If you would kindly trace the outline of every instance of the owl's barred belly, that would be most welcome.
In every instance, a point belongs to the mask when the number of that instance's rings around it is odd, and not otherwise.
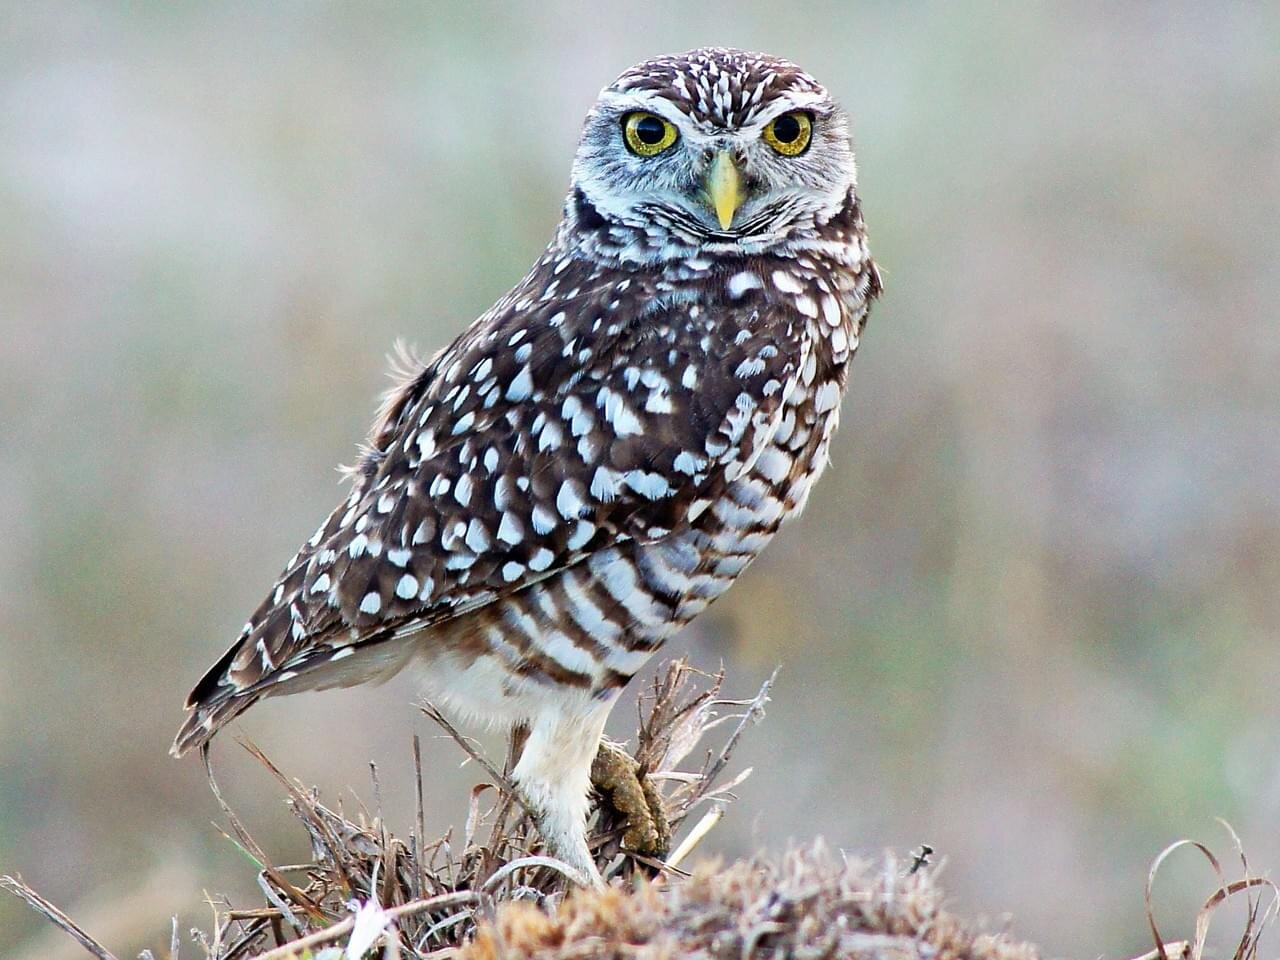
[[[748,472],[728,487],[724,496],[708,507],[689,529],[651,543],[620,543],[478,612],[466,628],[452,630],[441,645],[438,634],[420,645],[430,664],[422,673],[429,695],[464,715],[500,723],[516,723],[547,713],[586,712],[612,700],[661,645],[723,593],[768,544],[784,520],[799,512],[826,463],[828,442],[838,420],[838,409],[818,413],[807,395],[785,409],[781,429]]]

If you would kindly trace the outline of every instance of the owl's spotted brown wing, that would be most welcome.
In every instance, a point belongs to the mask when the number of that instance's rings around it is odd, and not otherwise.
[[[776,416],[806,357],[802,318],[767,298],[760,285],[737,284],[737,298],[709,306],[668,302],[662,289],[593,272],[577,263],[545,260],[526,281],[392,396],[375,430],[351,494],[296,556],[233,646],[190,694],[190,715],[176,745],[179,751],[202,741],[267,687],[350,656],[360,647],[445,620],[536,582],[605,546],[629,539],[654,540],[689,524],[743,470],[772,431]]]

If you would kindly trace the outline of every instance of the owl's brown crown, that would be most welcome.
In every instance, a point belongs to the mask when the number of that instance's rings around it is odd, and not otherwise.
[[[784,94],[800,92],[822,96],[827,92],[816,80],[794,63],[774,56],[730,48],[706,47],[644,61],[628,69],[608,89],[615,92],[646,91],[660,96],[697,122],[712,127],[728,129],[750,122]]]

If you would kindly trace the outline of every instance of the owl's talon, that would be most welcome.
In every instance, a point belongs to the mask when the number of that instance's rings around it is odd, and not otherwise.
[[[616,744],[602,741],[592,766],[591,782],[602,798],[623,821],[622,849],[659,859],[669,851],[671,835],[661,796],[647,776],[642,776],[637,761]]]

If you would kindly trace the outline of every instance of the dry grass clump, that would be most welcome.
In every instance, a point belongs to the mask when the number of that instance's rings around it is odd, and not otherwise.
[[[660,883],[638,880],[634,888],[576,893],[552,914],[526,903],[503,904],[493,922],[481,925],[474,941],[456,954],[459,960],[582,960],[588,958],[655,960],[662,958],[811,958],[815,960],[962,960],[1034,960],[1038,955],[1033,946],[972,929],[941,909],[942,895],[928,870],[913,871],[889,856],[875,869],[866,863],[833,855],[820,841],[777,860],[759,859],[735,863],[728,867],[703,866],[681,883]]]
[[[210,784],[228,821],[231,840],[256,862],[264,903],[249,908],[211,899],[214,920],[208,931],[191,930],[191,938],[204,960],[357,960],[366,956],[388,960],[528,960],[788,957],[798,960],[1033,960],[1035,948],[966,925],[941,908],[941,895],[923,854],[905,865],[889,857],[876,866],[835,855],[818,842],[785,855],[683,872],[680,866],[721,816],[749,769],[725,779],[734,749],[747,728],[762,717],[772,680],[748,701],[721,698],[722,675],[706,676],[679,661],[669,665],[642,699],[634,755],[679,842],[662,862],[622,851],[623,818],[607,799],[597,801],[590,842],[598,867],[614,885],[604,891],[570,891],[565,865],[540,853],[539,839],[508,778],[516,752],[499,768],[428,705],[423,711],[446,730],[488,778],[472,788],[468,815],[461,832],[425,840],[418,742],[413,740],[418,776],[417,821],[407,840],[391,835],[380,817],[363,806],[350,813],[322,802],[318,791],[288,778],[252,744],[244,745],[280,782],[291,810],[311,839],[312,859],[305,864],[274,864],[224,799],[209,768]],[[1241,854],[1243,878],[1230,883],[1209,848],[1185,840],[1160,854],[1148,880],[1148,917],[1156,949],[1140,960],[1202,960],[1210,919],[1221,904],[1239,893],[1247,898],[1246,928],[1233,953],[1234,960],[1257,960],[1259,937],[1278,910],[1274,896],[1265,905],[1256,895],[1277,890],[1269,880],[1254,875]],[[1166,944],[1157,930],[1151,905],[1151,881],[1170,852],[1190,843],[1210,860],[1219,884],[1197,917],[1194,940]],[[99,960],[117,960],[107,948],[19,879],[4,877],[0,886],[23,898]],[[181,939],[176,919],[168,960],[179,960]]]

